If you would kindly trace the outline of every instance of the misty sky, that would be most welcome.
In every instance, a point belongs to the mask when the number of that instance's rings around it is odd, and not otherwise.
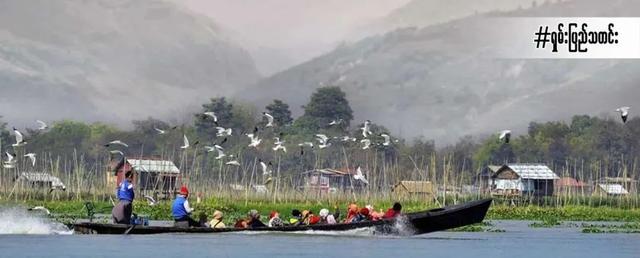
[[[405,4],[410,0],[328,0],[322,1],[310,0],[181,0],[184,4],[194,11],[205,14],[227,29],[233,31],[238,40],[255,55],[256,48],[262,48],[279,52],[287,56],[289,65],[300,63],[330,50],[339,42],[348,37],[348,34],[356,28],[374,20],[385,16],[393,10]]]

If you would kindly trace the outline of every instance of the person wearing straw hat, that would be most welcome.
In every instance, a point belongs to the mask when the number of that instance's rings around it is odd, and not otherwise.
[[[220,210],[215,210],[213,214],[213,218],[209,223],[209,227],[214,228],[224,228],[226,227],[224,223],[222,222],[223,216],[223,212],[219,211]]]
[[[172,208],[172,215],[175,221],[174,225],[177,227],[195,227],[200,226],[198,222],[194,220],[189,216],[194,210],[189,205],[188,199],[189,193],[187,186],[182,186],[179,193],[173,203]]]

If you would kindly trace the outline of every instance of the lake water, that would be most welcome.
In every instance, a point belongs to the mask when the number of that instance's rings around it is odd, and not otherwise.
[[[636,257],[640,257],[640,234],[589,234],[581,233],[579,228],[530,228],[526,221],[492,221],[494,227],[507,231],[498,233],[480,232],[441,232],[409,237],[376,236],[365,230],[326,234],[313,232],[297,233],[234,233],[198,235],[194,234],[171,234],[142,236],[100,235],[73,235],[61,228],[43,219],[19,216],[9,222],[5,219],[0,225],[0,246],[0,257],[203,257],[365,257],[369,258],[384,257],[487,257],[534,258],[553,257]]]

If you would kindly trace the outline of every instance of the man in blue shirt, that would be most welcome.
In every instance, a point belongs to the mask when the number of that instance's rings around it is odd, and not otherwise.
[[[116,194],[119,201],[114,207],[112,211],[113,222],[117,224],[130,224],[131,220],[132,210],[132,203],[135,197],[132,181],[133,179],[133,175],[132,171],[125,172],[125,178],[120,184],[117,189]]]
[[[197,227],[201,224],[194,220],[189,216],[194,210],[189,205],[188,199],[189,193],[187,186],[182,186],[179,193],[173,203],[172,208],[172,215],[175,221],[174,225],[177,227]]]

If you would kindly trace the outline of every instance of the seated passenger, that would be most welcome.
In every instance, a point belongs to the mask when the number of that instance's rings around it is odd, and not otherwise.
[[[352,204],[349,205],[347,211],[347,216],[345,220],[344,219],[344,223],[351,223],[355,217],[358,213],[358,209],[357,205],[352,203]]]
[[[303,224],[308,225],[312,225],[317,224],[320,220],[320,218],[318,216],[314,215],[312,211],[306,210],[305,209],[302,213],[303,220]]]
[[[372,221],[377,221],[383,218],[383,217],[385,213],[381,210],[378,212],[377,213],[372,205],[367,205],[366,208],[369,209],[369,216]]]
[[[282,220],[279,216],[279,214],[277,211],[273,211],[270,213],[268,225],[270,227],[280,227],[284,226],[284,222]]]
[[[248,215],[249,215],[249,220],[247,223],[248,228],[255,228],[268,227],[261,221],[260,220],[260,215],[258,211],[256,210],[251,210]]]
[[[291,214],[292,216],[289,220],[289,224],[293,226],[295,226],[299,225],[303,222],[302,215],[300,211],[296,209],[294,209]]]
[[[215,210],[213,214],[213,219],[209,222],[209,226],[212,228],[225,228],[225,224],[222,221],[223,217],[223,213],[221,211],[217,210]]]
[[[320,219],[319,224],[335,224],[337,223],[335,219],[333,214],[329,214],[329,210],[327,209],[321,209],[319,213],[319,215]]]
[[[402,207],[400,203],[396,202],[397,203],[394,203],[393,207],[389,209],[388,210],[384,215],[383,218],[385,219],[389,219],[394,218],[401,214],[401,211]]]
[[[182,186],[179,193],[173,203],[172,208],[172,215],[174,219],[175,223],[174,223],[176,227],[196,227],[200,226],[200,223],[191,218],[190,215],[194,210],[189,205],[188,198],[189,192],[186,186]]]
[[[360,210],[357,215],[353,218],[352,223],[360,222],[369,221],[371,220],[370,216],[369,212],[370,213],[369,209],[365,207],[365,208],[360,209]]]

